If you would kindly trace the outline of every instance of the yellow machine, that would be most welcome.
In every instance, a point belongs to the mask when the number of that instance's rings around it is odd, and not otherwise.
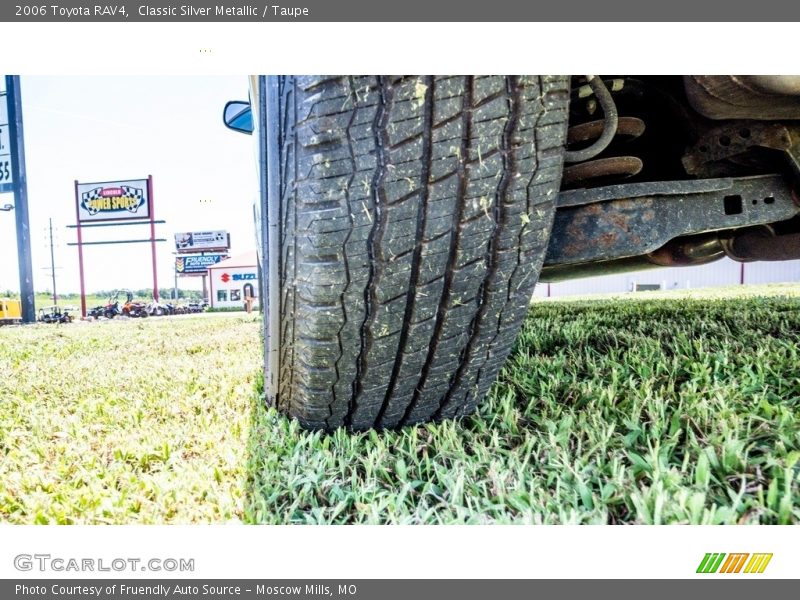
[[[17,324],[21,323],[21,302],[18,300],[7,298],[0,298],[0,325]]]

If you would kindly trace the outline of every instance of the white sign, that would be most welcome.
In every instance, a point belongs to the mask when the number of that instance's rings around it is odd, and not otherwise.
[[[175,234],[175,242],[177,251],[181,253],[217,250],[225,250],[229,249],[229,236],[226,231],[216,230],[217,231],[194,232],[184,232]]]
[[[11,144],[8,125],[7,102],[8,97],[5,95],[0,95],[0,192],[8,192],[12,191],[11,151]]]
[[[143,219],[148,219],[150,215],[150,206],[147,179],[138,179],[107,182],[87,183],[78,183],[77,191],[78,218],[80,222]]]

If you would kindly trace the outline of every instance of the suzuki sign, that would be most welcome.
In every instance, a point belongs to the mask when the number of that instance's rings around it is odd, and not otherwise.
[[[226,283],[230,281],[238,281],[257,280],[257,273],[235,273],[231,275],[226,272],[223,272],[220,277],[221,280]]]

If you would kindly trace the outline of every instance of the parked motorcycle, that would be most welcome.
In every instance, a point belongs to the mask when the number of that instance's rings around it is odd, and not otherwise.
[[[123,314],[122,310],[120,306],[119,301],[114,300],[106,304],[103,311],[103,316],[108,319],[112,319]]]
[[[187,311],[190,313],[200,313],[204,311],[207,307],[207,302],[190,302],[187,306]]]
[[[147,313],[151,316],[163,316],[172,314],[169,304],[163,304],[155,300],[146,305],[146,309]]]
[[[145,318],[149,316],[147,306],[143,303],[128,301],[123,305],[122,310],[122,314],[128,316],[132,318]]]
[[[53,323],[68,323],[72,322],[73,318],[69,313],[68,309],[57,306],[50,306],[41,308],[40,307],[38,314],[38,321],[44,323],[52,324]]]

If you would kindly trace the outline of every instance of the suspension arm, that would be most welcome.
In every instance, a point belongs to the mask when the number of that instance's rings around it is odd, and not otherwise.
[[[674,239],[712,232],[745,228],[789,220],[800,212],[800,207],[788,181],[779,175],[631,184],[562,192],[559,197],[555,219],[541,280],[549,281],[643,267],[638,257],[649,257]],[[625,268],[608,270],[603,265],[619,265]],[[661,259],[648,259],[643,262],[663,264]]]

